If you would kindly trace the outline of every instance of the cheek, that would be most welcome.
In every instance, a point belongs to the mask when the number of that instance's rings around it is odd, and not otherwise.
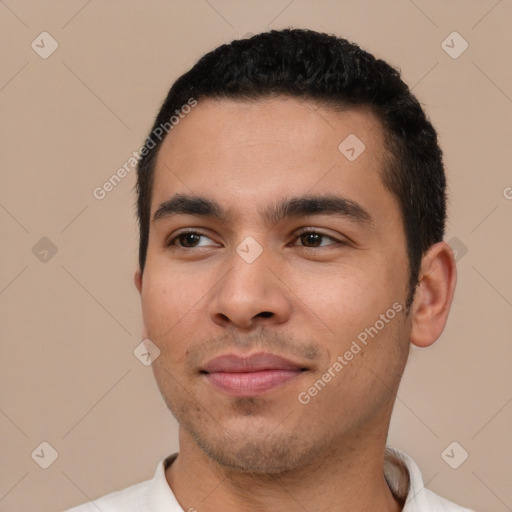
[[[392,387],[391,382],[386,381],[386,370],[391,378],[396,371],[395,364],[401,365],[397,352],[406,343],[400,331],[402,320],[399,310],[403,306],[404,296],[402,291],[403,277],[398,276],[398,270],[392,265],[386,264],[383,258],[379,263],[376,259],[370,264],[361,259],[360,263],[343,266],[326,268],[322,271],[298,272],[291,287],[303,301],[302,310],[299,314],[316,333],[316,340],[323,345],[329,366],[333,364],[339,356],[348,355],[343,360],[344,369],[337,376],[330,390],[347,388],[351,388],[358,399],[362,399],[368,391],[365,382],[372,382],[382,380]],[[324,399],[332,398],[332,393],[325,393]]]
[[[171,349],[177,356],[187,350],[185,343],[197,328],[197,315],[205,296],[206,290],[201,287],[201,281],[190,276],[183,272],[178,272],[167,269],[161,269],[157,271],[151,270],[144,278],[144,286],[142,296],[142,307],[144,322],[150,339],[159,346],[161,351]]]
[[[345,338],[349,336],[366,323],[375,321],[379,314],[384,312],[396,300],[395,291],[385,284],[391,280],[381,265],[368,265],[361,260],[361,264],[337,265],[306,269],[298,269],[294,276],[288,275],[288,281],[300,300],[296,303],[306,305],[304,313],[309,312],[309,316],[315,317],[324,324],[339,337]]]

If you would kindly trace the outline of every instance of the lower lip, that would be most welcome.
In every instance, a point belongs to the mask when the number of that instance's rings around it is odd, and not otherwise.
[[[241,373],[218,372],[205,375],[209,382],[215,387],[231,395],[239,397],[251,397],[259,395],[288,382],[294,379],[303,373],[302,371],[280,370],[266,370],[257,372]]]

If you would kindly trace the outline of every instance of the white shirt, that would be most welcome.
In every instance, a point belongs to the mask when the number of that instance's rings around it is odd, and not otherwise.
[[[145,481],[106,495],[98,499],[70,509],[64,512],[185,512],[180,506],[165,477],[165,469],[175,460],[177,452],[159,461],[153,479]],[[437,495],[425,488],[420,470],[414,460],[406,454],[394,448],[387,446],[384,461],[384,474],[390,488],[394,495],[402,499],[406,498],[402,512],[474,512],[459,506]]]

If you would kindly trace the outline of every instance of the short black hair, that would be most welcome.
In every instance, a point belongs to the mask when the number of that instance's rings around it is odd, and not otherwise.
[[[361,49],[358,45],[337,36],[305,29],[288,29],[272,30],[222,45],[206,54],[187,72],[178,78],[171,88],[157,116],[138,163],[136,188],[137,194],[137,213],[140,233],[139,254],[140,271],[144,270],[149,238],[152,185],[158,151],[165,137],[152,138],[152,134],[163,126],[168,128],[170,118],[193,98],[196,102],[202,98],[250,101],[276,96],[294,97],[316,102],[336,110],[361,107],[369,109],[381,123],[384,131],[386,149],[389,156],[383,164],[382,175],[383,183],[399,202],[406,237],[410,276],[406,310],[412,304],[422,258],[429,247],[443,239],[446,219],[446,181],[442,156],[436,132],[417,99],[400,77],[400,72],[386,62]]]

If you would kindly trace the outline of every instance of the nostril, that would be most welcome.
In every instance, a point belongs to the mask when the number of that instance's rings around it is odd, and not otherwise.
[[[271,312],[262,312],[258,315],[266,318],[272,316],[273,313]]]

